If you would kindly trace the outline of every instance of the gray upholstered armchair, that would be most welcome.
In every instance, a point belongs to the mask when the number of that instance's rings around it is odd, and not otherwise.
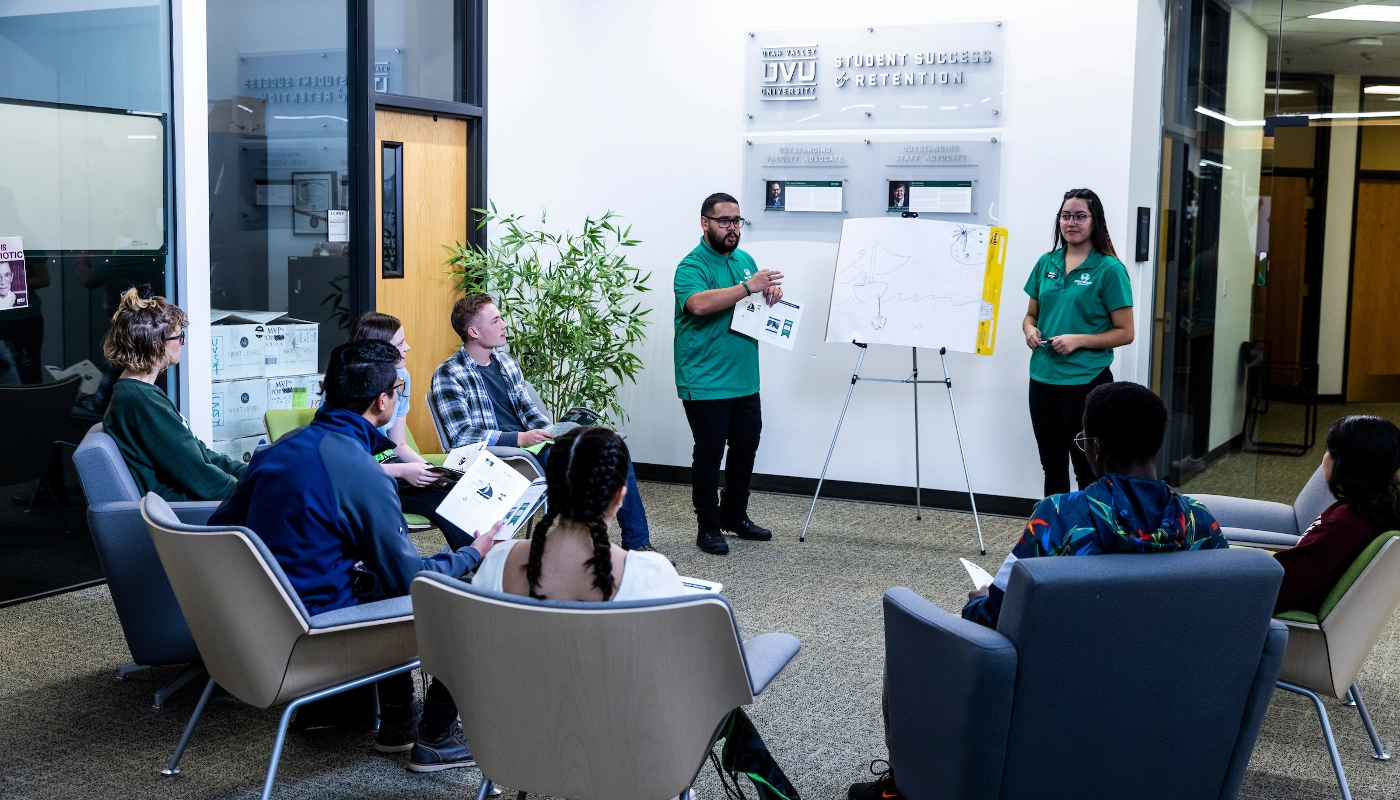
[[[200,656],[140,513],[140,493],[115,443],[97,424],[90,429],[72,456],[88,503],[87,517],[92,537],[133,661],[119,668],[119,678],[141,668],[188,663],[187,669],[155,693],[154,706],[160,708],[171,694],[204,673]],[[170,504],[182,523],[203,525],[220,503],[216,502],[190,502]]]
[[[1291,506],[1280,503],[1221,495],[1195,494],[1190,496],[1206,505],[1222,528],[1222,532],[1231,543],[1271,550],[1286,549],[1294,545],[1306,530],[1335,499],[1328,488],[1319,466]]]
[[[1010,799],[1059,797],[1168,798],[1233,798],[1237,794],[1284,655],[1288,633],[1270,617],[1283,571],[1267,553],[1245,549],[1146,555],[1112,555],[1027,559],[1015,563],[996,631],[963,620],[902,587],[889,590],[884,601],[890,757],[899,791],[912,800]]]

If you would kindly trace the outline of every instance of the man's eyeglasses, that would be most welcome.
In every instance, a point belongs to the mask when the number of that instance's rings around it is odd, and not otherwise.
[[[407,383],[400,377],[391,388],[400,398],[407,398]]]
[[[1076,213],[1062,212],[1059,215],[1060,220],[1066,222],[1075,221],[1081,223],[1091,218],[1089,214],[1081,212]]]
[[[182,330],[178,335],[164,338],[164,341],[179,341],[181,345],[186,344],[186,331]]]
[[[1082,431],[1076,435],[1073,441],[1077,448],[1083,452],[1087,452],[1088,441],[1099,441],[1094,437],[1089,436],[1084,432]]]
[[[737,229],[748,225],[749,221],[741,217],[719,217],[705,216],[705,219],[711,220],[715,222],[723,229]]]

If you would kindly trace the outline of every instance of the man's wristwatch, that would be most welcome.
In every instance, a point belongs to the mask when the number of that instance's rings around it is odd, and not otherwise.
[[[747,280],[741,281],[741,286],[746,290],[746,296],[752,295],[753,291],[747,286]]]

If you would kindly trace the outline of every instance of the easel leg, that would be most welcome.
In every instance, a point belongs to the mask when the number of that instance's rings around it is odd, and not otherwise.
[[[940,348],[940,356],[942,364],[945,384],[947,391],[964,473],[979,541],[979,549],[982,555],[986,554],[979,518],[975,502],[975,497],[970,482],[970,476],[967,466],[965,453],[961,439],[959,426],[957,421],[955,404],[953,399],[952,386],[948,371],[945,348]]]
[[[866,350],[866,345],[852,342],[860,349],[856,365],[853,372],[847,396],[845,400],[819,480],[808,515],[800,536],[800,541],[805,543],[805,536],[815,509],[815,505],[820,494],[821,487],[836,445],[840,430],[844,420],[854,388],[858,380],[861,367]]]
[[[918,404],[918,381],[917,346],[912,349],[913,369],[912,382],[914,397],[914,444],[916,468],[916,521],[921,520],[921,487],[919,433]]]

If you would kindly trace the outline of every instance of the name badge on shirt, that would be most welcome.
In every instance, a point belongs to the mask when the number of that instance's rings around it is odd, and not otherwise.
[[[1047,279],[1058,279],[1058,273],[1053,271],[1047,273]]]

